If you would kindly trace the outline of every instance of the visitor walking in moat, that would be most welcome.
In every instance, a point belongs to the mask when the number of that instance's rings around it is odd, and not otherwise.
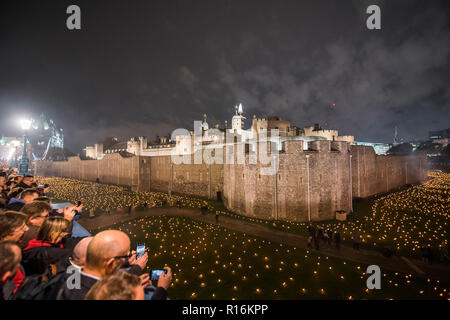
[[[327,232],[328,238],[327,237],[328,245],[331,246],[332,242],[333,233],[330,228],[329,230],[328,228]]]
[[[317,232],[315,234],[313,240],[314,238],[314,242],[316,250],[320,250],[320,243],[319,232],[317,229]]]
[[[422,246],[420,249],[422,256],[422,262],[426,263],[428,259],[428,253],[425,247]]]
[[[441,262],[445,261],[449,261],[450,260],[448,254],[448,247],[446,243],[445,242],[441,244],[440,249],[440,260]]]
[[[316,236],[315,235],[315,229],[313,225],[311,224],[309,224],[308,227],[308,234],[312,237]]]
[[[318,230],[318,241],[324,241],[324,233],[322,227],[319,227]]]
[[[353,240],[353,249],[358,250],[360,249],[361,239],[360,235],[359,234],[355,235],[355,236]]]
[[[309,234],[307,241],[307,247],[310,249],[312,249],[312,245],[313,237],[310,235]]]
[[[328,239],[328,234],[329,233],[325,232],[323,234],[323,241],[325,245],[329,244]]]
[[[339,231],[335,231],[334,240],[335,240],[336,248],[339,249],[340,249],[341,236],[340,235]]]
[[[202,215],[206,215],[208,210],[208,207],[206,203],[204,202],[202,207],[201,208],[201,213]]]

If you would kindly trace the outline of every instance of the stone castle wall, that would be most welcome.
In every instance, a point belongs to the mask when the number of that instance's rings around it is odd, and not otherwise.
[[[350,147],[352,158],[352,191],[353,197],[358,197],[363,198],[380,193],[392,190],[407,184],[413,184],[423,181],[426,177],[427,161],[425,155],[403,156],[377,155],[372,147],[368,146],[360,146],[352,145]]]
[[[102,183],[114,184],[128,186],[137,191],[157,191],[171,193],[171,192],[208,198],[217,198],[217,192],[223,192],[223,165],[189,164],[173,165],[170,156],[147,157],[145,156],[123,157],[119,154],[107,154],[100,160],[82,160],[78,157],[71,157],[66,161],[36,161],[35,175],[71,178],[90,181],[95,181],[98,177]]]
[[[372,147],[350,145],[346,142],[321,140],[308,142],[308,150],[303,150],[303,141],[284,141],[282,150],[279,155],[279,170],[276,175],[261,175],[262,164],[250,164],[248,150],[243,164],[194,164],[192,155],[190,164],[173,164],[170,156],[160,156],[148,157],[144,156],[124,157],[118,154],[108,154],[101,160],[81,160],[75,156],[64,162],[36,161],[35,175],[65,177],[93,181],[99,178],[101,182],[127,186],[137,191],[157,191],[182,194],[215,199],[220,191],[226,206],[231,210],[244,215],[269,219],[284,219],[300,221],[333,219],[337,210],[352,211],[352,198],[369,196],[394,189],[406,184],[417,183],[425,179],[426,161],[425,156],[377,156]],[[264,147],[270,149],[267,143]]]
[[[344,142],[316,141],[310,144],[311,151],[303,151],[303,141],[285,141],[279,157],[279,169],[276,175],[261,175],[261,165],[249,164],[249,159],[247,154],[246,163],[241,165],[225,165],[224,174],[224,196],[226,206],[236,212],[247,215],[267,219],[284,219],[300,221],[333,219],[336,210],[351,211],[351,206],[348,144]]]

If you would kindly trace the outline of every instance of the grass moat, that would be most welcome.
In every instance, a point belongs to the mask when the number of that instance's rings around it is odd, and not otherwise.
[[[362,236],[362,248],[366,249],[381,250],[384,246],[392,250],[397,254],[420,259],[420,246],[432,246],[436,257],[439,257],[439,248],[449,243],[450,223],[450,174],[446,173],[429,172],[429,180],[421,185],[405,187],[399,190],[365,199],[354,200],[354,212],[347,220],[342,222],[335,220],[330,221],[314,222],[318,226],[340,232],[344,243],[351,243],[353,237],[358,233]],[[160,192],[133,192],[127,187],[90,182],[64,178],[50,177],[52,178],[40,178],[39,182],[50,184],[53,198],[74,203],[80,199],[83,203],[86,211],[93,211],[97,216],[109,210],[122,209],[132,206],[139,209],[166,206],[177,206],[198,209],[206,203],[211,212],[219,211],[223,215],[233,218],[260,224],[275,229],[307,236],[307,222],[276,221],[247,217],[228,211],[223,204],[216,201],[180,195],[170,195]]]
[[[146,271],[163,268],[164,264],[171,266],[174,274],[174,280],[169,292],[171,299],[446,299],[450,298],[449,290],[438,281],[402,273],[382,271],[381,290],[368,290],[366,284],[367,277],[365,265],[286,245],[272,242],[242,233],[229,230],[220,226],[192,220],[188,218],[160,216],[141,218],[95,230],[117,229],[122,230],[130,236],[134,248],[138,242],[145,242],[149,253],[149,263]]]

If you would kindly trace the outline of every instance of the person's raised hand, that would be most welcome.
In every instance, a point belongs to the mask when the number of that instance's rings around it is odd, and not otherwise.
[[[64,214],[64,218],[67,220],[72,221],[74,217],[76,214],[75,210],[74,212],[75,206],[73,205],[69,206],[67,206],[65,207],[63,212]]]
[[[152,282],[150,281],[150,277],[149,273],[146,273],[139,276],[141,282],[141,286],[145,288],[150,285],[152,285]]]
[[[75,207],[74,210],[78,211],[76,212],[81,212],[82,208],[83,208],[83,204],[79,204],[81,205]]]
[[[167,270],[167,275],[166,273],[162,273],[159,278],[158,281],[158,287],[162,287],[166,290],[168,289],[171,283],[172,279],[172,275],[171,268],[166,265],[166,266],[162,269]]]
[[[132,264],[138,265],[143,271],[146,266],[148,261],[148,255],[146,251],[140,258],[135,259],[135,260]]]
[[[128,260],[129,264],[131,265],[135,264],[136,260],[136,251],[134,250],[132,250],[131,254],[132,254],[130,258]]]

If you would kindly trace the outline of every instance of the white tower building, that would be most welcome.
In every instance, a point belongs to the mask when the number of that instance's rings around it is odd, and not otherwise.
[[[232,130],[235,132],[240,133],[241,130],[243,130],[244,122],[242,120],[246,118],[243,116],[243,109],[242,104],[239,104],[239,106],[235,106],[235,114],[232,119]]]

